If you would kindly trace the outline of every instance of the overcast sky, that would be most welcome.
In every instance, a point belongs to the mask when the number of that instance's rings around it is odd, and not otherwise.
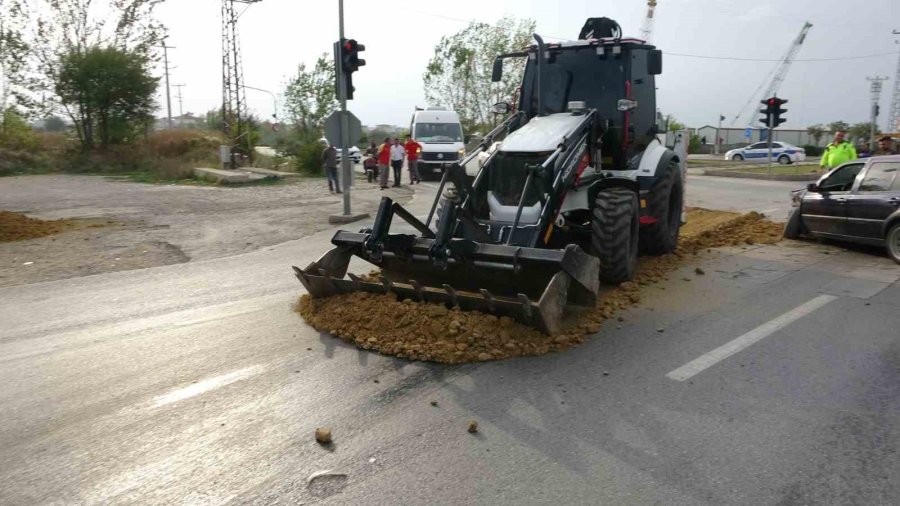
[[[804,128],[811,124],[842,120],[852,123],[868,121],[871,101],[867,76],[890,76],[882,94],[879,126],[886,127],[900,47],[891,29],[900,29],[900,0],[837,1],[833,0],[756,0],[748,3],[719,0],[658,0],[652,42],[664,52],[664,73],[658,79],[658,108],[693,127],[716,123],[718,112],[727,116],[726,126],[752,96],[753,102],[737,126],[744,126],[757,115],[750,114],[760,98],[752,95],[777,63],[687,57],[674,54],[780,60],[807,20],[814,24],[778,95],[789,99],[786,128]],[[463,29],[470,20],[493,23],[505,14],[537,21],[537,32],[545,36],[575,39],[586,17],[608,16],[618,21],[626,35],[639,35],[646,8],[645,0],[609,1],[568,0],[548,1],[514,0],[392,1],[344,0],[346,35],[367,45],[363,55],[368,64],[354,75],[356,99],[347,106],[366,124],[407,124],[415,106],[426,106],[421,75],[440,38]],[[338,0],[264,0],[249,7],[239,22],[246,85],[281,93],[300,61],[311,67],[320,53],[329,52],[338,35]],[[170,62],[174,68],[170,82],[183,84],[183,111],[200,114],[221,104],[221,39],[220,0],[169,0],[158,9],[158,17],[169,28]],[[260,116],[271,116],[274,107],[271,95],[247,89],[248,105]],[[877,56],[836,61],[798,61],[811,59]],[[178,115],[178,104],[172,87],[173,113]],[[158,98],[164,112],[164,90]]]

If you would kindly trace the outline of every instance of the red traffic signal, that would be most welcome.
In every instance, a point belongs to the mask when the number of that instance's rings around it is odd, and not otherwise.
[[[365,50],[365,46],[359,43],[354,39],[343,39],[341,47],[341,62],[344,72],[349,73],[355,72],[362,66],[366,64],[365,60],[360,58],[358,53]]]
[[[767,107],[760,109],[760,113],[764,114],[764,117],[760,118],[760,122],[773,129],[787,120],[781,117],[781,114],[786,113],[787,109],[781,108],[782,104],[787,104],[788,100],[775,97],[770,97],[759,102]]]

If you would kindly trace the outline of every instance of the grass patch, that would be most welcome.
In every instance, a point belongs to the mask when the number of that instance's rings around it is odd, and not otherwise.
[[[814,173],[820,173],[818,166],[812,165],[772,165],[771,174],[776,175],[802,175]],[[739,168],[727,169],[736,172],[759,174],[765,175],[769,173],[768,169],[766,165],[755,167],[750,167],[744,166]]]
[[[273,178],[266,178],[249,182],[236,184],[220,184],[202,179],[192,178],[171,178],[161,177],[158,173],[150,171],[136,171],[131,173],[118,174],[111,176],[108,174],[96,174],[107,176],[107,178],[114,181],[119,180],[140,183],[160,185],[170,185],[175,184],[193,186],[210,186],[233,187],[262,186],[276,186],[288,184],[288,180]]]

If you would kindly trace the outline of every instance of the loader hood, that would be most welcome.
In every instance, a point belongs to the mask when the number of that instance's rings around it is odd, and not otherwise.
[[[568,113],[558,113],[545,116],[534,117],[526,124],[509,135],[499,146],[498,151],[512,153],[528,153],[554,151],[563,140],[566,134],[570,132],[583,120],[585,116]]]

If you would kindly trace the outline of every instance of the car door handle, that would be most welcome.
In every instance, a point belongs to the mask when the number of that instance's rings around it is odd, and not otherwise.
[[[846,204],[847,202],[847,198],[841,197],[842,198],[837,198],[836,200],[838,204]]]
[[[896,197],[893,197],[888,199],[888,202],[893,205],[897,205],[900,204],[900,198]]]

